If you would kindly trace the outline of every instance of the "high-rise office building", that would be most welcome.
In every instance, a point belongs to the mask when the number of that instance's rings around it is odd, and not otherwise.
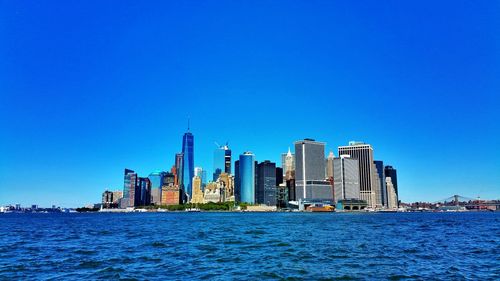
[[[200,177],[201,181],[201,186],[203,192],[204,189],[205,184],[206,186],[206,170],[201,167],[195,167],[194,174],[196,178],[196,176]]]
[[[191,203],[195,204],[199,204],[204,203],[204,196],[201,185],[202,182],[201,177],[197,176],[196,175],[193,179],[193,196],[190,201]]]
[[[151,181],[147,178],[139,177],[138,185],[136,186],[134,202],[134,206],[147,206],[151,204]]]
[[[358,199],[360,198],[359,170],[359,164],[357,159],[350,158],[350,155],[340,155],[340,157],[333,159],[333,163],[334,171],[333,175],[334,183],[334,193],[335,201]]]
[[[156,171],[152,173],[148,176],[148,177],[151,183],[151,203],[155,205],[160,205],[161,203],[161,192],[163,184],[164,178],[166,175],[166,173],[161,171]]]
[[[373,180],[376,173],[375,168],[373,157],[373,149],[371,145],[360,142],[349,142],[349,146],[340,146],[338,149],[338,155],[350,155],[351,158],[358,159],[360,178],[360,199],[366,201],[369,207],[374,208],[377,206],[378,185],[378,181]]]
[[[236,160],[234,164],[235,171],[234,184],[235,185],[234,188],[235,201],[240,202],[241,202],[241,188],[239,180],[240,175],[239,168],[239,160]]]
[[[387,191],[385,177],[385,171],[383,161],[377,160],[374,161],[374,162],[376,169],[376,171],[378,175],[380,192],[379,193],[380,199],[382,206],[387,207]]]
[[[324,151],[325,147],[325,143],[316,141],[311,139],[306,139],[295,142],[296,168],[295,173],[296,199],[310,199],[333,200],[333,190],[330,182],[325,180],[325,155]]]
[[[189,130],[189,125],[188,127],[188,131],[184,134],[183,138],[182,147],[182,151],[184,158],[183,157],[182,174],[182,182],[181,186],[186,195],[190,198],[192,197],[192,180],[194,176],[194,138],[193,134]]]
[[[134,204],[136,200],[136,191],[138,183],[138,179],[137,175],[134,171],[129,169],[125,169],[124,172],[124,179],[123,198],[121,202],[121,208],[134,207]]]
[[[385,173],[385,177],[390,177],[391,179],[392,184],[393,184],[396,195],[397,197],[398,195],[398,191],[397,174],[397,170],[392,167],[394,166],[385,166],[384,173]]]
[[[224,173],[231,174],[231,151],[229,148],[228,144],[226,142],[226,145],[216,148],[214,152],[214,166],[213,181],[216,181],[221,173]]]
[[[285,178],[290,178],[292,174],[295,170],[295,154],[292,154],[290,148],[288,148],[288,152],[281,155],[282,167]]]
[[[175,171],[172,172],[174,172],[176,181],[175,180],[175,185],[177,185],[180,187],[182,186],[183,180],[183,174],[184,158],[184,154],[182,153],[177,153],[175,157]]]
[[[240,201],[252,204],[256,203],[255,202],[255,180],[256,176],[255,169],[255,155],[250,152],[245,152],[239,156],[239,160],[237,164],[238,166],[238,178],[236,181],[238,186],[237,190],[239,193]]]
[[[277,181],[276,180],[276,164],[268,160],[267,160],[258,164],[256,170],[257,178],[255,192],[255,203],[260,204],[265,204],[269,206],[276,206]]]
[[[331,150],[326,160],[326,178],[329,179],[333,178],[334,170],[334,157],[335,157],[332,151]]]
[[[385,178],[387,190],[387,199],[388,197],[387,204],[387,208],[392,209],[397,209],[398,207],[398,199],[396,194],[395,187],[392,181],[392,179],[391,177],[387,177]]]

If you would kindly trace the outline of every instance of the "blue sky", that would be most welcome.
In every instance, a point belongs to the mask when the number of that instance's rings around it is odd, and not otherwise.
[[[308,137],[327,142],[328,151],[353,140],[364,141],[374,146],[375,158],[397,167],[400,196],[403,201],[433,201],[458,194],[468,197],[500,198],[500,119],[498,111],[500,107],[500,2],[494,1],[288,1],[95,1],[0,1],[0,205],[11,203],[74,206],[98,202],[104,189],[123,189],[123,168],[132,168],[145,177],[155,169],[168,169],[174,164],[174,154],[179,151],[189,115],[195,140],[195,165],[211,169],[215,141],[222,143],[228,141],[235,155],[251,149],[259,161],[267,159],[279,161],[281,155],[296,140]]]

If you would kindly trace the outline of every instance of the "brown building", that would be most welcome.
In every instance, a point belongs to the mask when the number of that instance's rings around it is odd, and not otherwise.
[[[180,190],[178,186],[162,186],[162,193],[161,204],[164,205],[177,205],[181,203],[181,198],[182,198]]]

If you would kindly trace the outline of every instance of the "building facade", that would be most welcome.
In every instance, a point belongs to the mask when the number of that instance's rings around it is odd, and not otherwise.
[[[137,175],[134,171],[129,169],[125,169],[124,172],[124,179],[123,198],[121,202],[121,206],[119,207],[123,208],[134,207],[134,204],[136,200],[136,191],[138,183],[138,179]]]
[[[331,150],[326,160],[326,178],[329,179],[333,178],[334,170],[334,159],[335,157],[332,151]]]
[[[231,174],[231,150],[230,150],[228,145],[226,143],[226,145],[216,148],[214,152],[214,166],[213,181],[216,181],[221,173],[224,173]]]
[[[397,170],[391,166],[385,166],[384,173],[385,173],[385,177],[390,177],[391,179],[392,184],[393,184],[396,196],[398,197],[398,191],[397,174]]]
[[[251,204],[255,204],[255,177],[256,179],[255,155],[250,152],[245,152],[239,156],[238,167],[238,179],[236,180],[238,187],[240,202],[245,202]]]
[[[376,173],[375,168],[373,157],[373,149],[371,145],[360,142],[350,142],[348,146],[340,146],[338,149],[338,155],[348,155],[354,159],[358,159],[359,170],[360,176],[359,183],[360,181],[360,199],[366,201],[369,207],[373,208],[377,208],[378,185],[378,181],[374,180],[374,177]]]
[[[182,186],[181,184],[182,189],[189,198],[193,197],[192,196],[192,180],[194,176],[194,135],[190,132],[188,127],[188,132],[185,133],[183,137],[182,147],[182,151],[184,158],[183,157],[182,174]]]
[[[333,200],[333,190],[330,182],[325,179],[325,155],[324,151],[325,147],[325,143],[316,141],[312,139],[306,139],[295,142],[295,194],[296,200],[307,199]]]
[[[166,173],[161,171],[156,171],[152,173],[148,176],[148,177],[151,183],[151,204],[158,205],[162,204],[161,203],[161,193],[164,180],[164,178],[166,175]]]
[[[288,152],[281,155],[282,166],[283,170],[283,174],[285,177],[286,178],[290,178],[290,177],[295,170],[295,154],[292,154],[290,148],[288,148]]]
[[[376,160],[374,162],[379,181],[379,190],[380,201],[383,207],[387,207],[387,191],[385,177],[385,170],[383,162],[384,161]]]
[[[334,158],[333,162],[334,172],[333,178],[334,180],[334,198],[336,202],[343,200],[350,200],[354,199],[359,200],[360,198],[359,170],[359,164],[357,159],[350,158],[350,155],[341,155],[338,158]]]
[[[204,203],[204,195],[202,189],[202,182],[201,177],[197,176],[196,175],[193,179],[193,196],[191,199],[191,203],[196,204],[200,204]]]
[[[385,180],[388,193],[388,201],[387,208],[392,209],[397,209],[398,207],[398,199],[396,194],[395,187],[392,181],[392,178],[390,177],[386,177]]]
[[[256,170],[257,178],[255,192],[255,203],[260,204],[265,204],[269,206],[276,206],[277,200],[276,201],[277,189],[276,168],[276,164],[268,160],[267,160],[258,164]]]

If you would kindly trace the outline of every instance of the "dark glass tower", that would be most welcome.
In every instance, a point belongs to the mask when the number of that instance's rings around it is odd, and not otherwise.
[[[376,167],[378,175],[379,175],[380,186],[381,192],[380,191],[381,201],[383,205],[383,206],[387,206],[387,192],[385,180],[385,171],[383,161],[376,160],[374,163]]]
[[[188,132],[185,133],[183,137],[182,148],[183,157],[184,157],[181,172],[182,170],[182,187],[185,192],[189,197],[189,201],[192,197],[192,180],[194,176],[194,138],[193,134],[189,130],[188,126]]]
[[[260,204],[265,204],[269,206],[276,206],[276,168],[276,164],[267,160],[258,164],[256,169],[257,177],[255,192],[255,203]]]

